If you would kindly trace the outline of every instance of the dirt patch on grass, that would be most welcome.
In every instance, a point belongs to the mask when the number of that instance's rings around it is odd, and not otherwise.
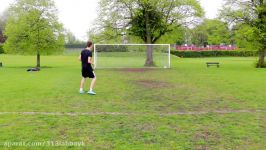
[[[212,131],[212,132],[207,129],[205,129],[201,131],[197,131],[197,132],[193,137],[193,142],[195,145],[195,149],[198,150],[207,150],[212,149],[210,144],[214,144],[216,145],[220,139],[220,135],[217,133]]]
[[[125,68],[121,69],[116,69],[117,71],[128,72],[136,73],[137,72],[144,72],[153,71],[156,69],[152,68]]]
[[[135,127],[137,131],[148,132],[153,132],[155,129],[154,125],[150,123],[141,123],[139,124],[135,124],[134,127]]]
[[[171,87],[173,86],[169,83],[160,81],[148,80],[140,80],[136,81],[136,84],[145,88],[164,88]]]

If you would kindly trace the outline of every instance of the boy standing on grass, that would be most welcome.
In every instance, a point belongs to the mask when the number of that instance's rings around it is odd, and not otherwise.
[[[92,59],[92,51],[93,43],[90,41],[87,42],[87,47],[83,50],[81,51],[81,55],[79,57],[80,62],[81,60],[82,66],[82,77],[80,85],[80,91],[78,91],[82,94],[85,93],[83,89],[85,84],[86,78],[92,78],[92,80],[90,86],[90,91],[89,89],[88,94],[92,95],[96,95],[96,93],[92,91],[94,87],[96,82],[96,76],[93,70],[92,65],[93,64]]]

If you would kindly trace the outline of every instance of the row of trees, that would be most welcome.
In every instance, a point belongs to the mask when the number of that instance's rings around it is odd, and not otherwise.
[[[231,25],[230,27],[229,23],[222,21],[218,19],[204,19],[202,23],[198,25],[193,28],[184,28],[182,37],[176,42],[178,45],[187,44],[191,44],[199,46],[214,45],[218,45],[222,44],[229,45],[234,45],[244,50],[256,50],[259,48],[257,42],[253,39],[254,33],[252,29],[253,28],[248,25],[244,24],[239,24]]]
[[[150,44],[153,43],[173,43],[177,41],[180,43],[193,43],[199,45],[203,45],[207,42],[210,44],[218,44],[222,43],[231,44],[235,44],[243,48],[259,50],[260,57],[256,67],[266,67],[264,60],[266,47],[265,36],[265,19],[265,0],[225,0],[225,4],[221,10],[219,18],[212,20],[206,19],[202,21],[203,11],[199,4],[199,2],[195,0],[111,0],[101,0],[98,20],[96,21],[95,28],[88,34],[98,42],[111,43],[119,41],[132,43],[139,42]],[[152,49],[148,46],[146,65],[153,65],[152,58]]]

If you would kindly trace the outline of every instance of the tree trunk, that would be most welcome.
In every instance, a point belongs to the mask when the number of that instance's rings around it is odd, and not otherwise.
[[[146,59],[145,66],[150,67],[154,66],[153,57],[153,46],[151,45],[147,45]]]
[[[265,59],[265,48],[264,50],[263,48],[259,50],[259,59],[257,64],[257,68],[266,68]]]
[[[265,53],[266,49],[265,42],[265,36],[261,35],[260,40],[259,40],[260,42],[263,46],[260,48],[259,53],[259,59],[257,64],[257,68],[266,68],[265,59]],[[261,34],[264,32],[265,32],[265,19],[266,15],[264,11],[260,10],[258,14],[259,24],[258,26],[260,31],[262,32]],[[263,0],[260,0],[259,2],[259,6],[263,6],[264,5]]]
[[[145,66],[150,67],[154,66],[153,57],[153,47],[152,45],[148,45],[147,48],[146,55],[146,59]],[[152,44],[151,32],[150,25],[149,16],[149,12],[146,12],[145,14],[146,30],[146,44]]]
[[[40,52],[38,50],[37,55],[37,63],[36,68],[39,69],[40,69]]]

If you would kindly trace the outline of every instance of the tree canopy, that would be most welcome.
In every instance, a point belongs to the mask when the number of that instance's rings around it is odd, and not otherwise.
[[[217,19],[205,19],[202,24],[199,25],[192,29],[192,43],[196,44],[197,45],[203,45],[206,43],[213,45],[219,45],[222,43],[226,44],[230,44],[231,43],[230,38],[230,31],[227,24]]]
[[[232,29],[233,39],[234,42],[236,46],[237,46],[241,49],[250,50],[258,50],[260,47],[255,33],[253,27],[247,24],[244,24],[240,23],[235,25],[234,25]]]
[[[266,51],[266,1],[264,0],[226,0],[226,3],[221,11],[220,15],[222,19],[226,21],[233,26],[242,26],[246,28],[247,29],[248,27],[249,37],[251,36],[251,37],[253,44],[257,44],[259,53],[259,60],[257,64],[257,67],[261,68],[262,67],[266,67],[266,65],[264,59]],[[256,35],[257,36],[252,36],[252,35]]]
[[[152,44],[158,42],[162,37],[168,33],[170,33],[183,26],[190,25],[197,21],[197,19],[203,15],[203,11],[198,1],[196,0],[100,0],[100,7],[98,19],[97,18],[95,29],[93,29],[97,31],[96,35],[98,34],[106,40],[116,39],[116,44],[122,42],[117,42],[117,40],[121,41],[124,43],[128,42],[128,39],[138,39],[147,44]],[[152,51],[152,47],[148,45],[147,50],[147,59],[145,65],[148,66],[153,66]]]
[[[0,15],[0,43],[4,43],[6,39],[6,36],[4,36],[4,31],[6,24],[8,16],[8,11],[6,10],[1,14]]]
[[[16,0],[14,4],[10,7],[9,11],[10,15],[5,29],[5,33],[8,37],[4,47],[7,53],[32,54],[37,54],[37,67],[40,67],[40,54],[51,54],[57,52],[63,51],[64,42],[63,29],[62,25],[58,21],[57,10],[53,1],[51,0]]]
[[[100,3],[99,18],[97,19],[95,29],[96,27],[99,34],[105,35],[105,39],[109,39],[115,38],[118,36],[128,36],[126,37],[134,36],[139,38],[145,43],[155,43],[162,37],[166,34],[169,33],[182,26],[190,25],[198,21],[197,19],[203,15],[203,11],[198,1],[194,0],[110,0],[101,0]]]

